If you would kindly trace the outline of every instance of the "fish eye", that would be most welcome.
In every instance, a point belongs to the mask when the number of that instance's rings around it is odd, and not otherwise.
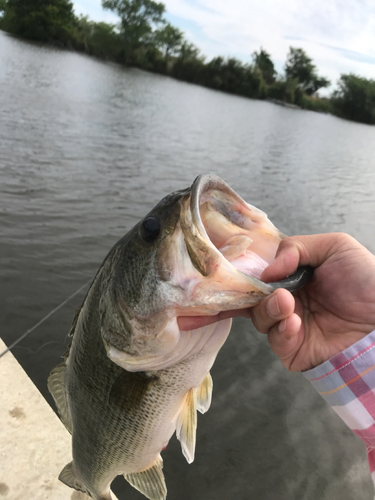
[[[150,216],[143,220],[140,230],[140,233],[143,240],[149,243],[155,241],[160,234],[161,226],[159,219],[154,216]]]

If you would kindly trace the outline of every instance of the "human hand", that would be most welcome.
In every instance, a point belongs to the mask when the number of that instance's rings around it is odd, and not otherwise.
[[[375,256],[353,238],[343,233],[333,233],[316,235],[287,237],[281,242],[274,262],[266,268],[261,277],[262,281],[269,282],[277,281],[291,274],[301,265],[309,265],[315,268],[311,282],[293,295],[284,289],[279,289],[250,310],[250,314],[255,326],[260,332],[268,334],[268,338],[271,349],[278,355],[286,368],[291,371],[302,371],[315,367],[351,345],[375,329]]]

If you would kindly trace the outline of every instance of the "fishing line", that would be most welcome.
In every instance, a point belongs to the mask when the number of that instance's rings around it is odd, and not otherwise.
[[[18,345],[14,347],[17,349],[19,349],[27,351],[34,355],[38,353],[40,351],[45,347],[52,344],[57,344],[62,346],[66,346],[64,342],[54,341],[50,341],[43,344],[36,350],[34,350],[28,347]],[[67,339],[68,335],[68,333],[66,336]]]
[[[70,300],[84,289],[92,280],[92,278],[89,280],[59,305],[51,311],[37,323],[23,334],[0,354],[0,358],[3,356],[14,347],[47,319],[51,316],[62,307]]]

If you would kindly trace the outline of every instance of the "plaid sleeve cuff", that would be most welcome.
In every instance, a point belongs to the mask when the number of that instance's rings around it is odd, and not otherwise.
[[[315,388],[354,433],[366,443],[371,474],[375,481],[375,330],[368,335],[345,350],[322,364],[308,371],[304,372],[304,376],[310,381]]]

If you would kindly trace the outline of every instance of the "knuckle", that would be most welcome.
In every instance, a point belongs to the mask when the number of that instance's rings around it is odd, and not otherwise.
[[[350,244],[357,243],[355,239],[351,236],[349,234],[340,232],[336,234],[337,240],[339,243],[344,244]]]
[[[257,306],[252,308],[251,313],[251,319],[253,324],[257,330],[261,333],[267,333],[269,328],[265,319],[265,309],[263,304],[262,303]]]

